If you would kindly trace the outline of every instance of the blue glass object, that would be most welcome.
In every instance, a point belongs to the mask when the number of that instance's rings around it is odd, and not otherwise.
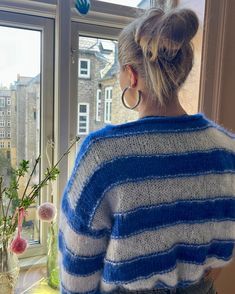
[[[79,13],[84,14],[84,15],[87,14],[90,8],[90,0],[75,0],[75,6]]]

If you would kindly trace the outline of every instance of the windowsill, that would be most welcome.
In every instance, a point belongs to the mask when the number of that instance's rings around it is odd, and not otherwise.
[[[46,266],[47,259],[46,255],[41,255],[43,256],[38,256],[32,257],[21,259],[19,260],[20,266],[20,270],[25,270],[34,267],[39,267]]]
[[[42,280],[46,279],[47,275],[46,260],[46,256],[44,255],[45,256],[40,256],[28,258],[23,258],[25,259],[20,260],[20,271],[15,292],[15,294],[32,293],[31,293],[35,292],[30,290],[35,288]]]

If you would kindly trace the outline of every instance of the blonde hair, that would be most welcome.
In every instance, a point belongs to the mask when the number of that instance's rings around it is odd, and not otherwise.
[[[161,9],[154,8],[149,10],[142,16],[134,21],[124,28],[119,36],[118,45],[118,57],[120,65],[122,68],[126,65],[131,65],[134,70],[145,80],[146,87],[149,91],[149,95],[156,98],[160,105],[164,106],[170,103],[178,95],[178,91],[185,81],[192,68],[194,59],[193,48],[191,41],[197,32],[199,24],[198,18],[193,10],[175,8],[166,13]]]

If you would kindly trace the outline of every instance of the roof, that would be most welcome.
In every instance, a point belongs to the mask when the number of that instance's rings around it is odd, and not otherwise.
[[[36,84],[40,83],[40,74],[39,74],[34,77],[30,79],[32,80],[29,80],[28,84]]]
[[[19,86],[23,86],[28,84],[28,83],[32,78],[33,77],[28,77],[20,76],[18,73],[17,78],[16,85]]]
[[[11,91],[6,89],[2,89],[1,91],[0,89],[0,97],[10,97],[11,95]]]

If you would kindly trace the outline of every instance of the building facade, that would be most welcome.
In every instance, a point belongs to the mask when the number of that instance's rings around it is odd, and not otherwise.
[[[6,89],[2,89],[1,91],[0,89],[0,152],[5,155],[8,159],[10,159],[11,139],[12,135],[11,132],[11,116],[12,112],[11,105],[12,101],[11,96],[11,91]]]

